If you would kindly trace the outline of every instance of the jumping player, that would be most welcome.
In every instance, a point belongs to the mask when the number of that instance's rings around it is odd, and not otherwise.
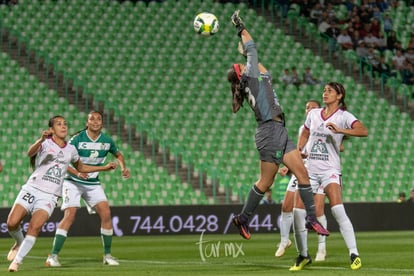
[[[352,114],[346,110],[345,97],[346,95],[344,87],[339,83],[335,82],[331,82],[324,86],[323,96],[324,108],[313,109],[308,115],[306,120],[298,142],[298,148],[302,149],[306,144],[306,150],[308,154],[307,161],[307,167],[310,177],[312,186],[317,187],[322,186],[329,200],[332,214],[337,222],[349,252],[352,271],[361,268],[362,264],[358,252],[354,230],[351,222],[346,213],[343,203],[341,193],[342,189],[340,157],[340,146],[343,140],[344,135],[349,136],[364,137],[368,135],[366,127]],[[302,202],[298,199],[295,203],[294,214],[294,224],[296,244],[299,254],[294,265],[289,269],[292,271],[302,270],[305,265],[311,263],[311,259],[308,254],[307,241],[307,231],[305,225],[302,221],[305,215]]]
[[[99,215],[101,222],[101,234],[103,246],[103,264],[112,265],[119,265],[119,263],[111,254],[111,247],[112,243],[113,229],[110,208],[104,191],[99,179],[99,173],[93,173],[84,175],[72,169],[63,184],[63,202],[61,208],[64,212],[64,216],[59,224],[55,234],[52,250],[46,261],[46,267],[60,267],[61,265],[58,259],[58,255],[62,248],[67,237],[68,232],[75,219],[77,210],[81,205],[80,199],[83,198],[87,206],[89,206]],[[109,153],[113,154],[116,158],[121,168],[123,178],[130,178],[130,171],[126,168],[124,158],[111,138],[101,132],[103,125],[103,117],[101,113],[97,111],[92,111],[88,115],[85,129],[80,131],[71,138],[69,142],[78,150],[80,157],[84,163],[91,164],[100,165],[104,163],[106,158]]]
[[[323,235],[329,235],[329,232],[316,220],[314,201],[309,179],[300,154],[295,145],[288,137],[287,130],[284,125],[284,116],[276,95],[273,90],[271,76],[265,67],[259,62],[255,43],[246,28],[237,10],[231,17],[232,22],[241,38],[242,44],[247,60],[247,64],[233,64],[226,74],[231,86],[233,101],[232,106],[234,114],[239,111],[245,99],[255,114],[258,125],[256,132],[256,146],[260,155],[260,177],[251,190],[241,212],[233,217],[233,223],[239,230],[240,235],[247,240],[251,238],[248,225],[249,219],[262,199],[264,194],[272,185],[280,163],[284,163],[298,178],[298,188],[302,199],[305,204],[307,213],[306,222],[307,227],[314,230]]]
[[[57,203],[58,199],[61,195],[64,176],[70,163],[80,172],[86,173],[109,170],[116,168],[116,163],[110,163],[106,165],[98,166],[85,165],[81,160],[75,147],[69,144],[65,140],[67,133],[67,126],[64,117],[60,116],[55,116],[49,120],[49,129],[42,132],[42,136],[34,144],[29,147],[28,154],[33,162],[34,170],[25,185],[23,185],[8,216],[7,225],[10,236],[15,239],[15,243],[8,254],[7,259],[12,262],[8,269],[11,272],[16,272],[25,257],[34,245],[41,228],[51,215]],[[20,225],[23,219],[26,215],[32,215],[25,238]]]

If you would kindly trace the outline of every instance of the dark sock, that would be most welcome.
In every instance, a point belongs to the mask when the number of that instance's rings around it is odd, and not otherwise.
[[[306,211],[307,215],[316,215],[315,208],[314,199],[312,189],[310,185],[299,184],[298,187],[299,193],[302,200],[304,204]]]
[[[250,191],[248,195],[247,201],[245,202],[244,206],[240,215],[240,219],[244,222],[247,222],[249,218],[254,212],[256,208],[260,203],[264,195],[264,192],[260,191],[255,184]]]

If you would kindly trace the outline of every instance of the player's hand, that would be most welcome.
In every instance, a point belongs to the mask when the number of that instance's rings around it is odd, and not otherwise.
[[[77,175],[78,178],[83,179],[87,179],[88,177],[88,173],[83,173],[79,172]]]
[[[116,169],[117,165],[117,163],[115,162],[111,162],[109,163],[105,166],[107,170],[112,170]]]
[[[122,176],[124,179],[128,179],[130,177],[130,173],[129,169],[125,168],[122,170]]]
[[[279,175],[284,176],[286,176],[287,175],[289,171],[288,167],[284,166],[286,167],[282,167],[278,169],[280,170],[278,170]]]
[[[42,134],[41,139],[44,140],[52,136],[53,135],[53,131],[51,130],[46,130],[42,132]]]
[[[239,53],[245,57],[247,57],[247,54],[243,44],[240,40],[239,42],[238,44],[238,48],[237,48]]]
[[[337,125],[331,122],[328,122],[326,125],[326,127],[334,133],[340,133],[339,130],[340,130],[337,126]]]
[[[241,33],[245,28],[244,24],[242,20],[239,15],[239,10],[236,10],[231,17],[231,21],[234,26],[236,27],[238,35],[241,36]]]

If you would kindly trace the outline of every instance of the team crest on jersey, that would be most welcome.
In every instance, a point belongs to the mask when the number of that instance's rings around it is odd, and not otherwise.
[[[58,165],[54,165],[54,166],[49,168],[43,176],[42,179],[43,180],[47,181],[52,182],[59,185],[61,183],[62,175],[62,167],[61,169]]]
[[[283,153],[283,152],[279,150],[275,152],[276,158],[280,159],[281,157],[282,159]]]
[[[93,158],[94,159],[98,158],[99,154],[99,152],[95,150],[92,150],[90,153],[90,158]]]
[[[321,140],[323,139],[317,139],[319,140],[315,141],[311,148],[309,156],[309,159],[318,160],[322,160],[327,161],[328,159],[328,152],[327,148],[326,143]]]

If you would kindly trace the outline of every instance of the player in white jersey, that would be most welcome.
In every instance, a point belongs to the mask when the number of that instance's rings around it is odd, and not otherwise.
[[[293,212],[295,193],[298,184],[297,179],[294,175],[292,175],[288,184],[282,203],[280,226],[280,233],[281,239],[275,254],[276,257],[280,257],[284,255],[286,249],[290,247],[292,243],[289,237],[290,232],[293,222]],[[314,194],[315,203],[316,209],[316,215],[319,222],[327,229],[327,224],[326,217],[324,213],[324,201],[325,195],[322,187],[313,192]],[[324,261],[326,254],[326,236],[318,235],[318,250],[315,261]],[[318,100],[307,100],[305,107],[305,116],[313,109],[322,107],[321,106]],[[279,169],[279,174],[283,176],[289,174],[289,170],[286,166]],[[303,128],[303,124],[299,129],[298,135],[300,135]],[[301,154],[306,155],[306,151]]]
[[[13,272],[17,271],[24,258],[32,248],[41,229],[52,213],[62,192],[62,183],[68,167],[71,162],[78,171],[85,173],[96,171],[102,171],[116,168],[116,163],[112,163],[102,166],[91,166],[82,163],[75,147],[69,144],[65,140],[67,133],[67,126],[64,117],[60,116],[55,116],[49,120],[49,129],[42,132],[42,136],[34,144],[29,147],[28,154],[35,163],[32,163],[34,170],[27,181],[22,187],[8,216],[7,225],[10,236],[15,239],[15,243],[8,254],[7,259],[12,262],[9,267],[8,271]],[[27,215],[31,215],[27,232],[25,238],[20,225],[22,221]]]
[[[61,208],[64,212],[64,216],[59,224],[55,234],[52,250],[46,261],[46,267],[60,267],[61,265],[58,259],[58,255],[62,248],[67,238],[67,234],[75,219],[77,209],[81,207],[81,198],[83,198],[88,208],[92,208],[98,215],[101,221],[101,233],[103,248],[103,263],[109,265],[119,265],[118,261],[111,255],[111,248],[113,232],[113,227],[110,209],[107,198],[99,180],[99,172],[82,174],[71,168],[67,171],[70,173],[63,183],[63,202]],[[123,156],[116,146],[113,140],[108,136],[101,132],[103,125],[103,117],[101,113],[97,111],[91,111],[88,115],[85,129],[80,131],[71,138],[69,143],[75,146],[79,154],[82,161],[87,164],[95,164],[100,165],[104,163],[107,156],[110,153],[114,155],[120,165],[123,178],[130,178],[130,172],[126,167]]]
[[[341,194],[342,190],[340,156],[340,146],[344,136],[349,136],[364,137],[368,135],[368,131],[364,125],[352,114],[346,110],[345,98],[346,94],[344,88],[340,83],[332,82],[325,85],[323,93],[323,101],[326,107],[319,109],[315,109],[309,112],[299,139],[298,144],[300,150],[306,145],[306,149],[308,154],[307,161],[307,167],[310,177],[312,186],[322,186],[329,200],[332,214],[339,226],[342,235],[348,248],[351,262],[351,269],[358,269],[362,266],[357,247],[355,233],[351,222],[346,213],[343,203]],[[307,251],[307,231],[304,224],[301,221],[304,215],[303,204],[298,199],[295,203],[294,218],[295,239],[299,255],[294,265],[289,269],[292,271],[300,270],[311,261]]]

